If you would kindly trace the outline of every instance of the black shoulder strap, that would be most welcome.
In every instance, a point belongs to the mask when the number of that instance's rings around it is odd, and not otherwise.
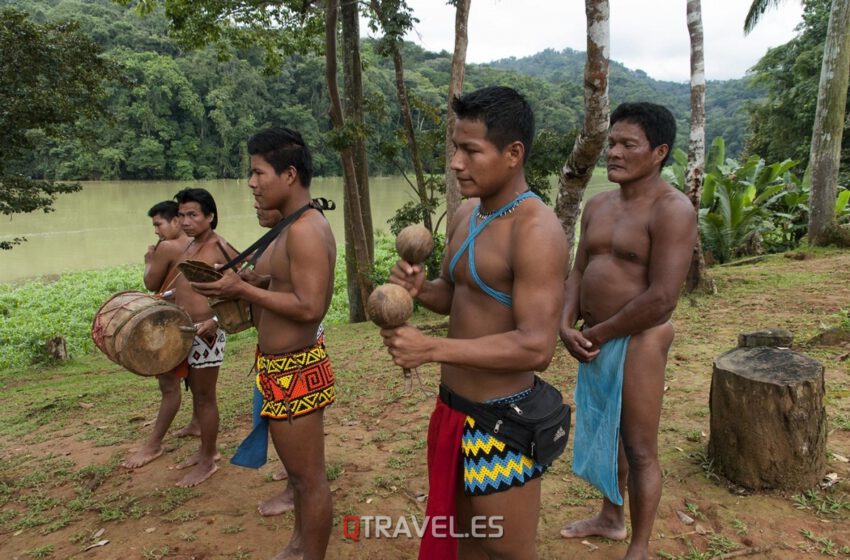
[[[279,222],[250,246],[219,269],[222,271],[235,266],[243,262],[251,255],[249,262],[253,265],[268,247],[274,239],[278,237],[282,230],[299,218],[303,213],[312,208],[323,212],[323,210],[334,210],[336,207],[335,203],[324,198],[317,198],[312,200]]]

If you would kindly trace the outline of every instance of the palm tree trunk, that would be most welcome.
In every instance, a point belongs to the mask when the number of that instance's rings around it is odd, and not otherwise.
[[[368,251],[366,230],[362,219],[363,213],[355,165],[354,148],[350,144],[340,151],[344,180],[344,198],[346,229],[346,259],[354,258],[354,274],[348,274],[349,317],[352,322],[366,321],[365,304],[371,290],[371,281],[370,274],[372,266]],[[330,114],[334,129],[339,132],[345,125],[337,81],[337,62],[336,35],[338,16],[338,0],[328,0],[327,4],[325,37],[326,55],[326,79],[330,100]]]
[[[446,224],[450,223],[454,214],[461,203],[461,196],[455,175],[450,166],[450,162],[454,152],[452,139],[456,118],[452,109],[451,104],[454,97],[462,92],[465,72],[465,64],[468,41],[468,22],[471,0],[456,0],[455,39],[455,45],[452,62],[448,96],[448,109],[446,122],[445,163],[446,193],[447,203]]]
[[[584,75],[584,89],[585,117],[582,130],[577,136],[573,147],[562,169],[559,179],[559,189],[556,201],[555,210],[570,243],[570,257],[576,238],[576,229],[583,195],[606,141],[609,123],[608,70],[610,45],[609,22],[609,0],[585,0],[587,24],[587,56]]]
[[[811,186],[810,211],[808,235],[810,246],[828,245],[833,238],[832,229],[836,226],[834,208],[836,196],[841,147],[850,67],[850,0],[833,0],[824,50],[810,154]]]
[[[698,216],[705,165],[705,95],[706,85],[704,64],[703,31],[701,16],[701,0],[687,0],[687,22],[691,47],[690,65],[691,73],[690,95],[691,107],[691,121],[688,154],[688,163],[686,177],[687,192]],[[686,291],[690,293],[697,290],[704,293],[716,294],[716,285],[707,272],[699,235],[693,251],[691,263],[686,280]]]

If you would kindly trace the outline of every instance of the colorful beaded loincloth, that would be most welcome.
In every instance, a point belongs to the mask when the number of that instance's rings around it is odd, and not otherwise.
[[[335,396],[334,377],[328,357],[323,345],[318,343],[297,352],[275,355],[257,354],[255,365],[257,373],[256,385],[263,397],[261,416],[273,419],[283,419],[294,418],[305,415],[320,409],[334,402]]]

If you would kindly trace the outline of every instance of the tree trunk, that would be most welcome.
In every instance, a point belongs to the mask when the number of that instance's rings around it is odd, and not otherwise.
[[[370,198],[368,158],[364,131],[365,127],[362,76],[362,65],[360,54],[359,12],[357,2],[341,2],[340,8],[343,49],[343,70],[345,103],[343,109],[346,122],[353,123],[356,133],[354,137],[354,162],[358,185],[358,190],[362,212],[362,219],[366,233],[368,251],[371,263],[374,257],[374,237]]]
[[[423,209],[423,224],[429,232],[434,233],[428,195],[421,158],[419,153],[406,86],[404,80],[404,71],[402,55],[399,46],[401,39],[397,34],[393,35],[382,6],[380,0],[372,0],[371,5],[384,31],[386,43],[389,47],[394,66],[396,90],[399,101],[402,119],[410,155],[414,169],[416,180],[416,189],[420,204]]]
[[[818,361],[787,349],[758,347],[754,348],[737,348],[721,355],[715,360],[710,393],[710,423],[709,456],[717,470],[733,482],[752,489],[774,488],[798,491],[814,487],[824,475],[826,451],[826,415],[823,403],[824,389],[824,368]]]
[[[850,0],[833,0],[830,15],[821,71],[810,155],[811,185],[810,212],[808,235],[810,245],[825,245],[830,242],[832,228],[836,226],[834,213],[847,92],[850,65]]]
[[[372,287],[370,275],[372,266],[367,233],[363,218],[364,213],[359,190],[358,176],[355,163],[355,148],[350,144],[340,150],[344,179],[344,203],[346,227],[346,252],[349,300],[349,317],[352,322],[366,321],[365,304]],[[336,35],[338,16],[338,0],[328,0],[327,6],[325,35],[326,57],[326,80],[328,87],[330,102],[330,116],[335,131],[340,132],[345,126],[337,82]],[[348,267],[348,263],[353,257],[353,266]]]
[[[686,180],[686,189],[698,217],[705,164],[705,98],[706,82],[705,78],[703,28],[701,18],[701,0],[687,0],[687,22],[691,47],[690,67],[691,71],[690,97],[691,105],[691,119]],[[686,291],[690,293],[696,291],[713,294],[717,291],[714,281],[707,272],[699,235],[693,251],[690,267],[686,280]]]
[[[451,103],[455,96],[462,93],[464,80],[466,54],[468,42],[468,22],[471,0],[456,0],[455,39],[455,46],[453,54],[448,96],[448,109],[446,123],[446,133],[445,152],[446,156],[445,169],[447,206],[446,217],[448,226],[461,202],[461,195],[454,172],[451,168],[450,164],[454,151],[452,140],[456,117],[451,107]]]
[[[559,189],[555,206],[555,210],[570,243],[569,259],[571,263],[572,249],[576,239],[576,225],[580,211],[582,198],[587,184],[591,178],[600,154],[605,144],[609,123],[608,72],[610,43],[609,24],[609,0],[585,0],[587,24],[587,56],[584,75],[584,89],[585,117],[582,129],[576,138],[573,148],[562,169],[559,179]]]

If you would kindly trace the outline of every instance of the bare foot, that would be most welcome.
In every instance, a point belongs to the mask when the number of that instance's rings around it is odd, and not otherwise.
[[[627,533],[624,522],[614,523],[599,516],[593,518],[579,521],[567,525],[561,529],[560,534],[563,538],[581,538],[591,536],[599,536],[614,540],[625,540]]]
[[[180,481],[176,483],[177,486],[185,488],[197,486],[206,480],[219,469],[214,461],[204,462],[197,463],[195,467],[187,473],[187,475]]]
[[[129,469],[135,469],[143,466],[151,462],[163,454],[163,449],[161,445],[154,448],[152,448],[146,445],[137,450],[120,465]]]
[[[267,500],[258,503],[258,510],[261,516],[270,516],[279,515],[294,509],[294,492],[292,488],[288,486],[285,491]]]
[[[285,480],[288,478],[288,474],[285,468],[282,468],[280,471],[272,475],[272,480],[276,481],[280,481]]]
[[[197,452],[184,461],[175,466],[176,470],[180,470],[188,468],[198,464],[202,459],[200,452]],[[217,452],[213,458],[213,461],[219,461],[221,458],[220,454]]]
[[[174,435],[179,438],[186,437],[200,437],[201,435],[200,427],[199,427],[194,419],[184,427],[176,431]]]

